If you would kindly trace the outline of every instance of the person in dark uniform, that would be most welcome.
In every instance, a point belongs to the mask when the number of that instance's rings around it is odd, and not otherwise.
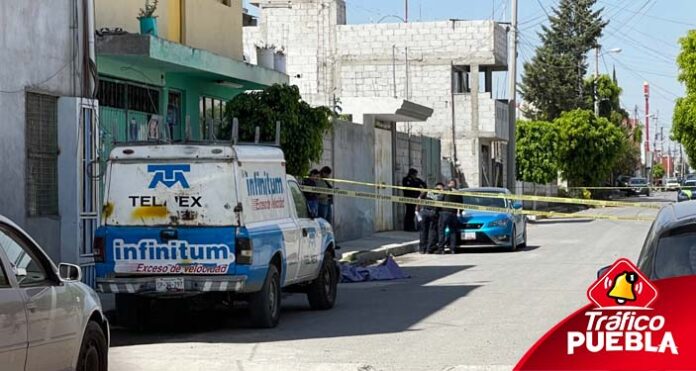
[[[446,247],[448,247],[451,254],[455,254],[456,251],[457,237],[459,229],[458,214],[458,209],[456,208],[443,207],[439,213],[438,227],[439,237],[438,249],[437,253],[441,254],[444,253]],[[449,193],[444,195],[443,202],[459,203],[459,204],[463,203],[463,196]],[[457,179],[452,179],[448,182],[447,191],[453,192],[457,190]]]
[[[403,187],[420,188],[424,189],[427,188],[426,183],[421,179],[417,177],[418,173],[416,169],[411,168],[408,172],[407,176],[403,178],[402,183]],[[415,216],[416,205],[410,204],[406,204],[406,208],[404,224],[404,231],[416,231]],[[414,190],[403,190],[404,197],[417,198],[420,196],[421,192]]]
[[[437,246],[438,238],[438,226],[437,207],[431,206],[418,206],[416,211],[420,225],[420,240],[419,249],[421,254],[432,253]],[[427,192],[422,192],[419,198],[426,200],[437,200],[442,194]],[[444,183],[437,183],[435,187],[438,190],[444,190]]]
[[[303,192],[307,200],[308,206],[312,213],[312,216],[319,216],[319,196],[317,193],[307,192]],[[303,185],[314,187],[317,187],[317,180],[319,180],[320,172],[316,169],[312,169],[309,173],[309,177],[303,180]]]

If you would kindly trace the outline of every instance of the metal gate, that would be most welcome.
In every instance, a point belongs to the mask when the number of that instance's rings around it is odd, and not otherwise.
[[[100,178],[102,174],[102,167],[99,162],[100,141],[98,119],[98,108],[94,102],[89,100],[83,100],[80,109],[80,115],[78,135],[78,158],[80,165],[78,189],[79,231],[79,263],[83,271],[83,281],[91,287],[95,287],[95,271],[92,245],[96,229],[99,225],[100,186]]]

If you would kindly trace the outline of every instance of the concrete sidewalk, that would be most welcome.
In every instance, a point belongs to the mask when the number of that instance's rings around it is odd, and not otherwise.
[[[419,232],[392,231],[376,233],[370,236],[355,240],[338,243],[340,247],[338,251],[342,256],[341,261],[353,264],[364,265],[370,264],[384,258],[389,255],[397,256],[407,254],[418,250],[419,236]]]

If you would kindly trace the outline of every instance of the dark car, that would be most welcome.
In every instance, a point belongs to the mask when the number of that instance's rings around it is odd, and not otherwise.
[[[618,176],[616,180],[616,186],[624,188],[629,186],[629,181],[631,178],[630,176],[626,175],[620,175],[622,176]]]
[[[627,189],[627,195],[641,195],[650,196],[650,187],[648,182],[646,178],[638,177],[634,177],[629,180],[629,187],[631,187]]]
[[[640,270],[652,280],[678,276],[691,275],[696,274],[696,225],[696,201],[683,202],[670,204],[661,209],[651,227],[639,256],[637,264]]]

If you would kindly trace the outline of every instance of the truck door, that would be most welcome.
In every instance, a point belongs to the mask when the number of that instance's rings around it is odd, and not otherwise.
[[[289,183],[289,188],[296,212],[298,226],[301,234],[300,241],[300,266],[298,278],[302,278],[315,275],[318,270],[321,259],[321,235],[318,223],[310,217],[309,210],[306,199],[296,182],[291,180]]]

